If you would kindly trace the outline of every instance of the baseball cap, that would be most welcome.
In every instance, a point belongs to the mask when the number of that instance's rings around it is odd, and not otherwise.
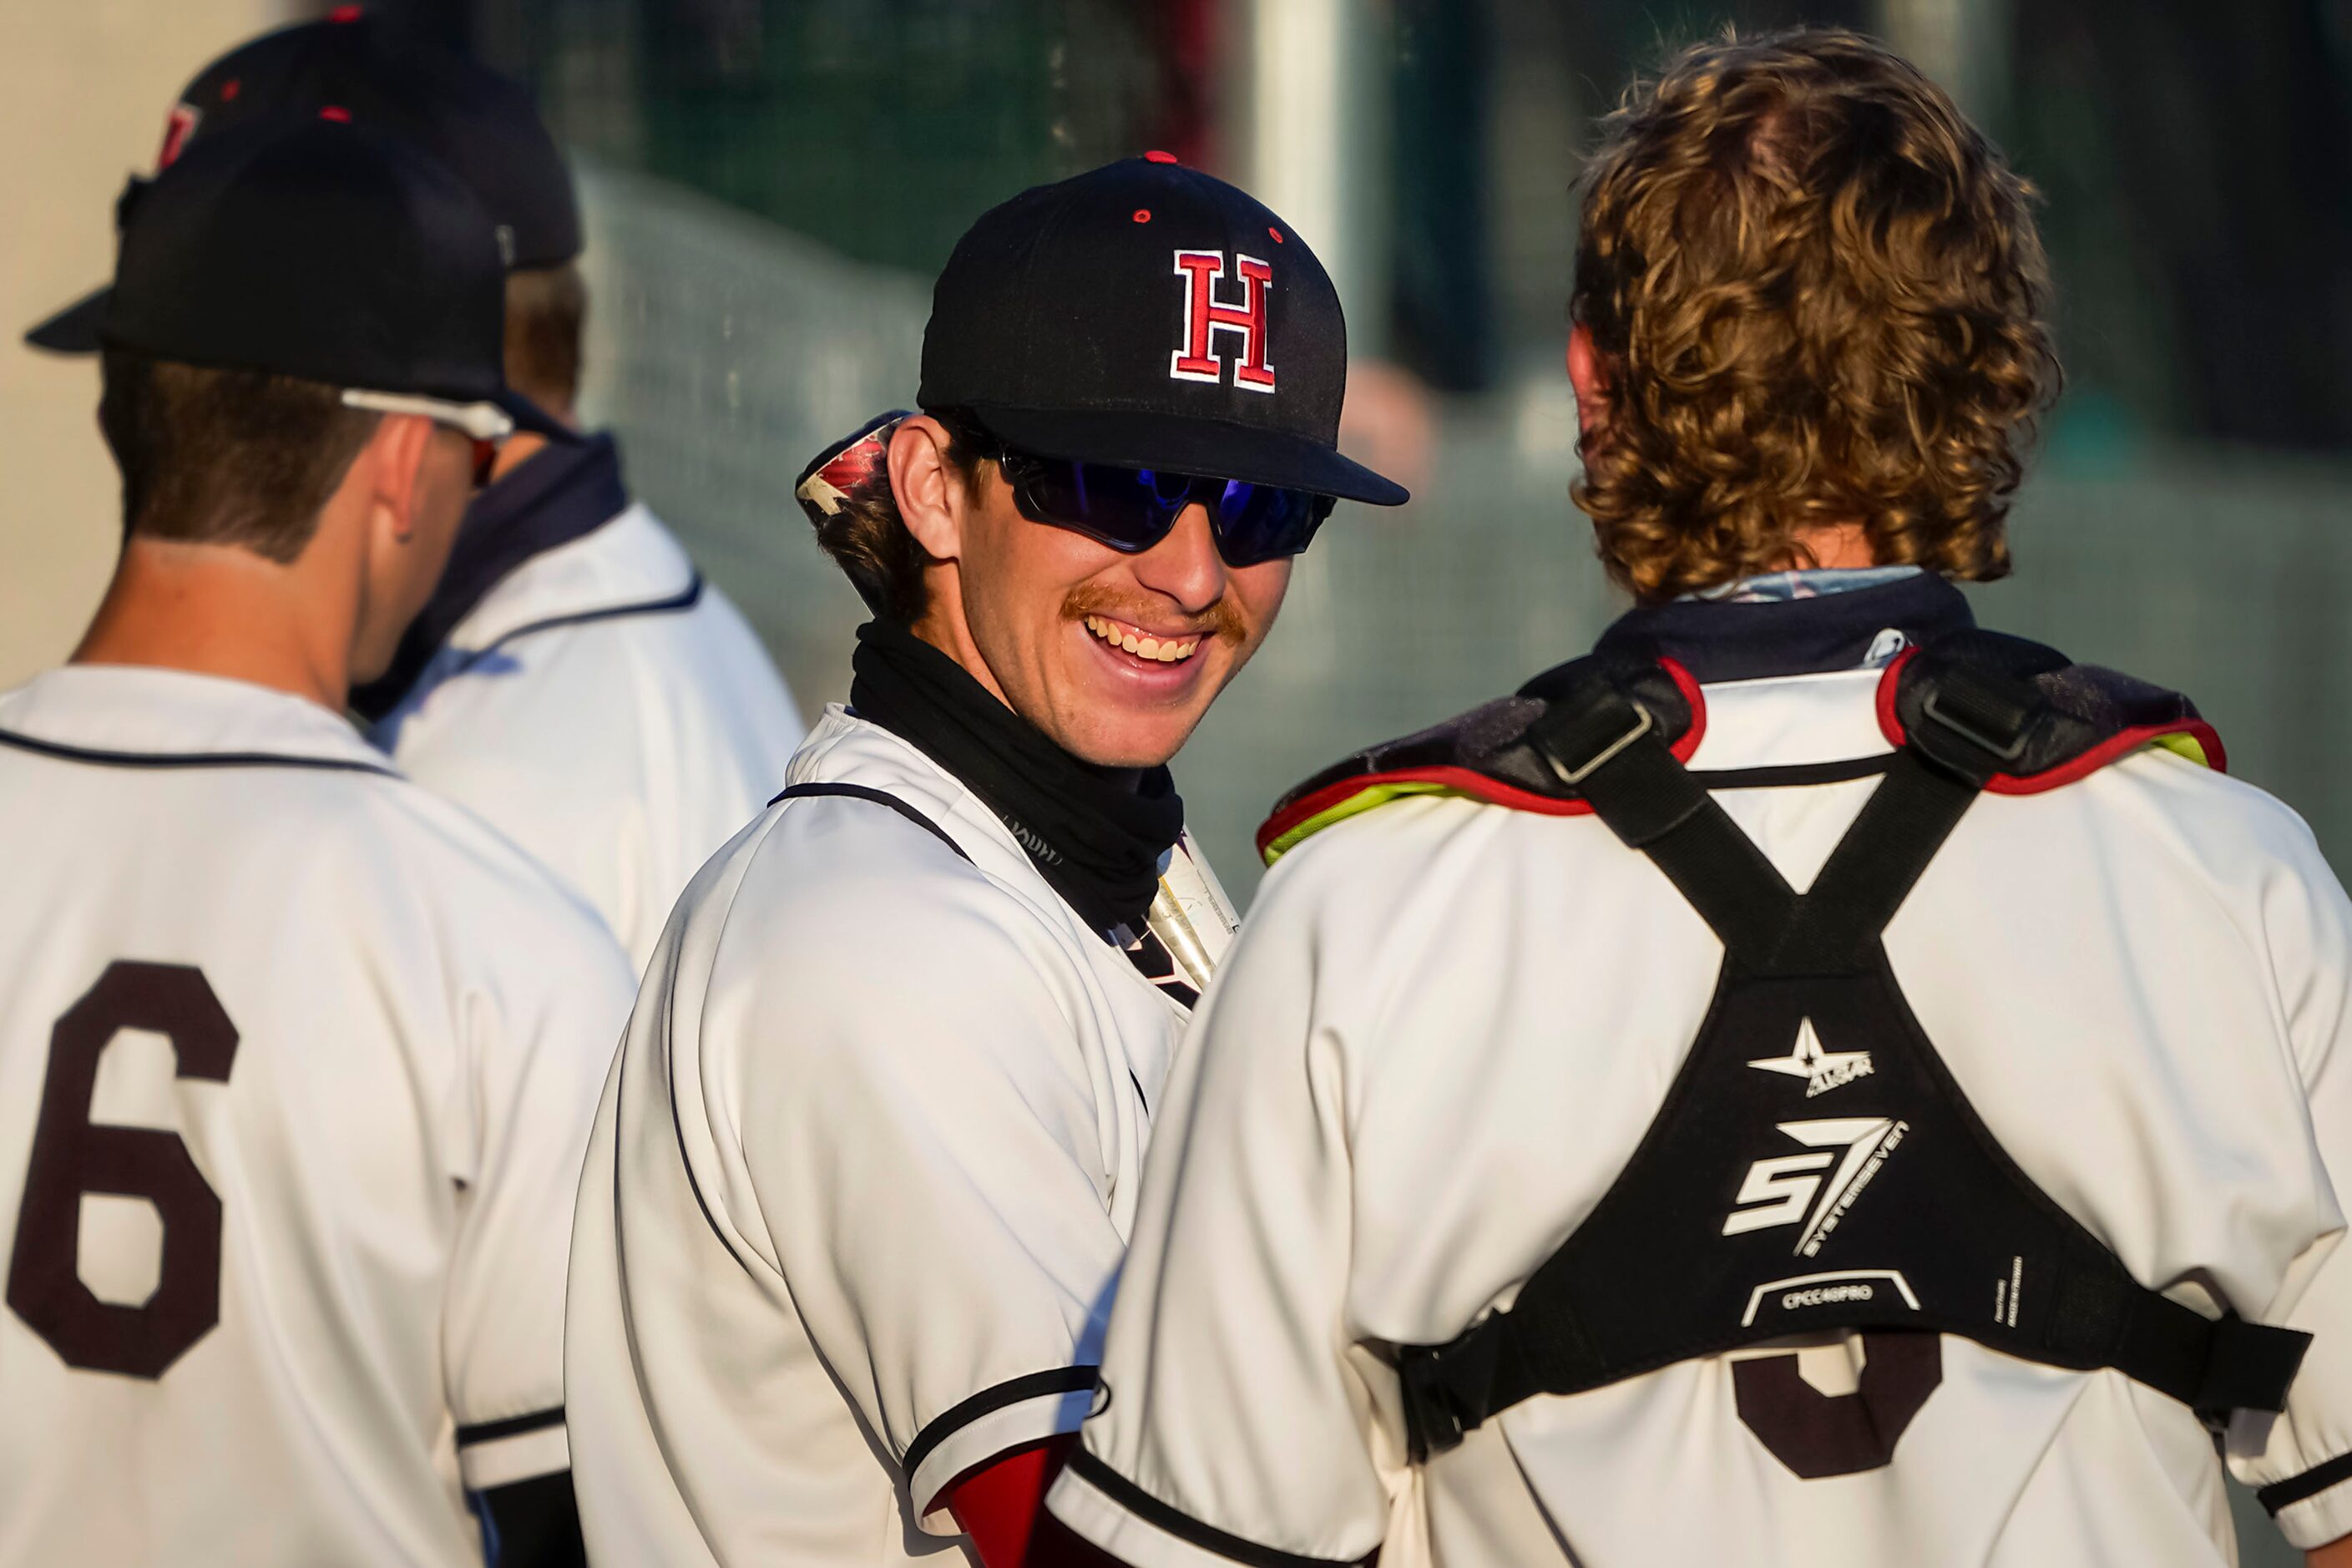
[[[569,172],[526,89],[492,70],[411,35],[355,5],[344,5],[320,21],[282,28],[245,43],[205,68],[184,89],[170,114],[156,162],[159,173],[202,141],[243,124],[299,111],[321,112],[390,130],[414,142],[458,175],[489,213],[505,265],[516,268],[551,268],[577,257],[583,247],[581,220]],[[100,292],[81,301],[81,313],[63,312],[26,333],[28,343],[60,352],[89,352]]]
[[[358,391],[457,405],[559,441],[577,439],[568,428],[504,385],[504,268],[488,215],[455,174],[385,131],[310,113],[258,119],[194,143],[152,182],[133,180],[118,209],[120,244],[114,284],[28,334],[37,343],[85,353],[110,346],[177,363],[283,374]]]
[[[1284,487],[1388,506],[1408,500],[1406,489],[1337,452],[1347,363],[1345,319],[1334,287],[1306,242],[1264,205],[1234,186],[1155,153],[1024,192],[982,215],[959,242],[938,281],[924,340],[919,402],[926,408],[966,410],[1000,440],[1037,455]]]
[[[170,117],[158,167],[204,138],[252,120],[288,110],[337,107],[358,122],[383,126],[413,141],[459,176],[490,214],[510,267],[543,268],[570,260],[583,249],[581,220],[569,172],[526,89],[492,69],[455,54],[357,5],[344,5],[320,21],[278,29],[242,45],[205,68],[184,89]]]

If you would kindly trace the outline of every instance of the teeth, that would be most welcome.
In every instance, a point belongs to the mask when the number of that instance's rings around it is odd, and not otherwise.
[[[1084,624],[1092,634],[1132,655],[1157,662],[1172,663],[1190,658],[1197,649],[1200,639],[1196,637],[1165,640],[1125,629],[1103,617],[1089,615],[1084,618]]]

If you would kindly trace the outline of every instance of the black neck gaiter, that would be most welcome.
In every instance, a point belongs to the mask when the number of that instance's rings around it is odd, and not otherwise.
[[[1090,927],[1107,934],[1121,925],[1140,932],[1158,883],[1159,865],[1182,829],[1182,805],[1165,766],[1146,769],[1133,788],[1129,771],[1100,769],[1076,760],[993,696],[949,656],[898,624],[875,620],[858,628],[849,702],[854,712],[912,743],[966,785],[1000,817],[1050,885]]]

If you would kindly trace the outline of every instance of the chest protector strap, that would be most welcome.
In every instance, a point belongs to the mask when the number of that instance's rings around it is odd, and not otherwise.
[[[1617,1182],[1507,1310],[1491,1314],[1452,1342],[1398,1351],[1411,1439],[1417,1458],[1450,1448],[1487,1418],[1536,1394],[1589,1391],[1676,1363],[1780,1337],[1835,1329],[1954,1333],[2035,1363],[2074,1369],[2114,1368],[2218,1421],[2232,1409],[2280,1410],[2310,1336],[2229,1316],[2214,1321],[2140,1285],[2095,1237],[2032,1184],[1979,1121],[1901,995],[1881,940],[1884,930],[1969,805],[2053,720],[2033,684],[1952,661],[1905,713],[1906,732],[1884,777],[1808,890],[1798,894],[1675,756],[1650,710],[1601,668],[1555,688],[1524,737],[1564,785],[1667,877],[1723,942],[1725,954],[1712,1006],[1658,1115]]]

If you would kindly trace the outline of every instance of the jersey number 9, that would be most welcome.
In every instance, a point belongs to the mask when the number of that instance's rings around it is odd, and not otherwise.
[[[223,1214],[221,1203],[175,1132],[92,1121],[89,1118],[100,1060],[109,1043],[125,1028],[152,1032],[170,1041],[179,1078],[226,1083],[239,1036],[202,973],[195,967],[126,960],[111,963],[94,985],[56,1022],[6,1283],[7,1305],[71,1366],[156,1379],[218,1321]],[[163,1224],[158,1286],[141,1305],[103,1301],[82,1281],[79,1256],[82,1197],[92,1193],[138,1198],[152,1203]]]

